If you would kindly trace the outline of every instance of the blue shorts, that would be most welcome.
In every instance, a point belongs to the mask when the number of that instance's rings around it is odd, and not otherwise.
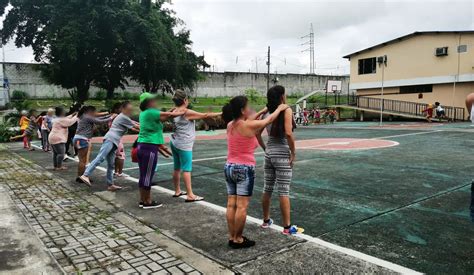
[[[193,153],[194,152],[190,151],[181,150],[175,147],[172,142],[170,142],[170,146],[172,151],[174,164],[174,170],[181,170],[184,172],[191,172],[192,170],[192,163]]]
[[[89,146],[89,140],[84,139],[82,138],[78,138],[74,137],[73,139],[73,143],[76,149],[81,149],[90,147]]]
[[[224,170],[227,187],[227,191],[228,195],[247,196],[252,196],[253,192],[255,177],[255,166],[226,163]]]

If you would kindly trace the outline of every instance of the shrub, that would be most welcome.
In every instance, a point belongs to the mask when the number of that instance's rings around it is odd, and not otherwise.
[[[126,91],[123,91],[120,95],[119,93],[119,98],[121,98],[123,100],[139,100],[140,93],[139,95],[139,93],[135,93]]]
[[[120,100],[106,100],[104,105],[105,107],[108,111],[111,110],[114,105],[118,102],[120,102]]]
[[[16,128],[12,127],[12,125],[8,123],[3,123],[5,124],[0,124],[0,142],[5,142],[9,141],[10,137],[17,135],[19,132]]]
[[[255,89],[253,88],[251,88],[244,91],[245,95],[250,101],[254,103],[258,101],[259,98],[261,98],[261,94]]]
[[[103,90],[100,90],[96,92],[95,97],[96,100],[105,100],[107,96],[107,92]]]
[[[29,95],[25,92],[24,91],[14,90],[12,93],[11,99],[16,101],[17,100],[25,100],[29,98]]]

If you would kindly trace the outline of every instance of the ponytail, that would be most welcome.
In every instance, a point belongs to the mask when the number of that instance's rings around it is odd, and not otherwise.
[[[232,121],[233,120],[240,118],[242,115],[242,109],[244,109],[247,105],[248,101],[247,97],[243,96],[237,96],[233,98],[232,98],[229,103],[225,104],[222,109],[222,116],[226,124]]]

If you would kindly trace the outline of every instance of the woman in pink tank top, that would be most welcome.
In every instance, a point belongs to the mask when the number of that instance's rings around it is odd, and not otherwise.
[[[252,114],[251,109],[245,96],[237,96],[224,106],[222,110],[224,120],[227,124],[227,130],[228,150],[227,161],[224,169],[227,186],[228,199],[226,216],[227,218],[229,237],[228,245],[232,248],[237,249],[250,247],[255,245],[255,241],[250,240],[242,235],[246,220],[248,204],[252,195],[255,177],[255,167],[256,163],[254,152],[259,143],[256,136],[261,132],[263,128],[272,123],[278,116],[280,112],[285,110],[289,107],[285,104],[280,105],[275,112],[268,116],[264,119],[260,119],[261,115],[267,112],[266,108],[256,114]]]

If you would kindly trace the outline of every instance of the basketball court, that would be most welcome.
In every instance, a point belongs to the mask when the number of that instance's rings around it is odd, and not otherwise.
[[[442,124],[414,123],[386,123],[380,128],[376,122],[344,123],[303,127],[296,129],[297,149],[297,159],[294,165],[294,176],[291,189],[293,223],[305,228],[304,238],[348,248],[419,272],[474,273],[474,252],[472,248],[474,241],[474,227],[470,221],[469,206],[472,175],[472,157],[474,128],[468,123]],[[225,132],[221,130],[213,132],[199,132],[194,151],[193,186],[195,193],[206,198],[205,206],[223,211],[226,204],[226,190],[223,173],[226,156]],[[249,210],[250,222],[259,222],[261,215],[260,197],[263,189],[263,152],[259,149],[256,154],[257,162],[257,176],[254,195]],[[167,192],[172,188],[172,159],[166,159],[160,156],[157,173],[155,177],[156,189]],[[124,171],[132,181],[136,181],[139,173],[137,164],[130,162],[130,148],[136,136],[125,136],[127,159]],[[280,226],[278,200],[274,199],[272,207],[273,220]],[[100,138],[95,138],[93,155],[97,154],[100,144]]]

